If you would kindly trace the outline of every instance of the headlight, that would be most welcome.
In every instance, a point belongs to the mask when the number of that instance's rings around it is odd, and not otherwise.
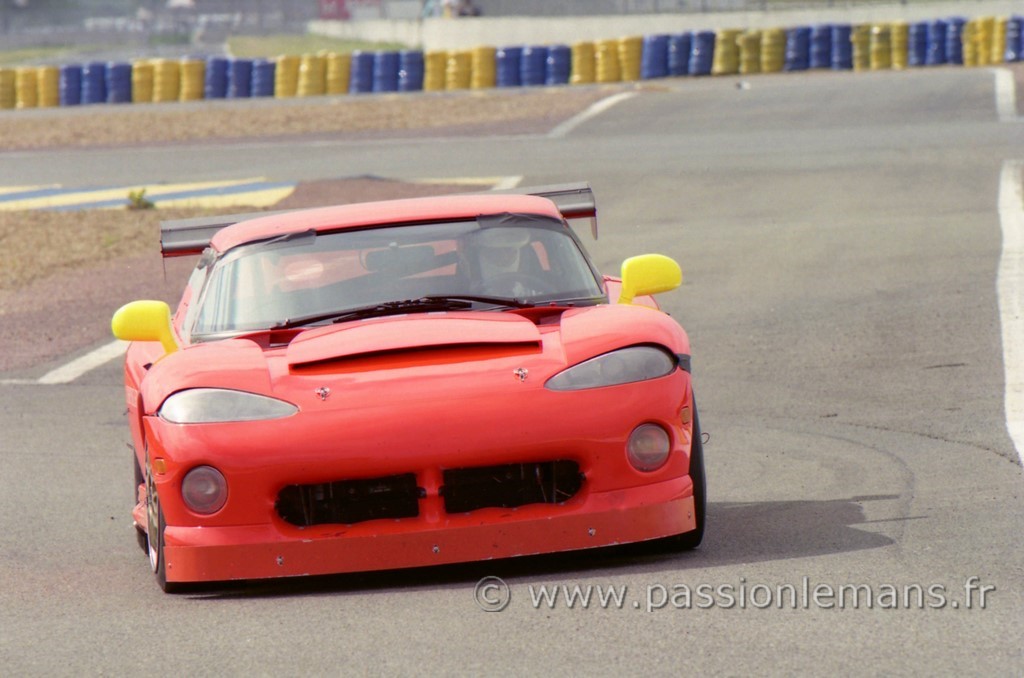
[[[274,419],[290,416],[299,410],[296,406],[281,400],[247,392],[212,388],[196,388],[178,392],[167,398],[159,409],[159,416],[170,423],[187,424],[248,421]]]
[[[182,482],[181,492],[185,505],[193,511],[202,514],[211,514],[220,510],[226,502],[228,490],[226,480],[220,471],[211,466],[204,465],[194,468],[185,475]]]
[[[585,361],[567,369],[547,380],[546,388],[559,391],[575,390],[615,385],[657,378],[671,373],[677,367],[675,358],[662,349],[648,346],[639,346],[614,351]]]
[[[637,427],[631,434],[627,443],[627,456],[632,466],[640,471],[646,472],[653,471],[661,467],[667,461],[671,448],[671,442],[668,433],[660,426],[648,423]]]

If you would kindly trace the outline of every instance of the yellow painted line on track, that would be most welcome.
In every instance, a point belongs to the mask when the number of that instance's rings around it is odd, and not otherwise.
[[[14,193],[18,193],[34,191],[47,190],[59,188],[59,185],[55,184],[51,184],[49,185],[23,186],[10,186],[6,187],[0,186],[0,196]]]
[[[48,209],[86,203],[107,201],[127,198],[129,192],[144,190],[147,198],[158,197],[165,194],[217,188],[225,188],[262,181],[260,178],[238,180],[173,184],[137,185],[95,190],[75,190],[20,200],[0,201],[0,210],[23,210]],[[20,187],[17,191],[31,190],[31,188]],[[5,190],[7,194],[15,190]]]
[[[473,186],[494,186],[504,181],[508,177],[500,176],[495,177],[463,177],[447,178],[443,177],[439,178],[423,178],[412,180],[412,183],[429,184],[451,184]]]
[[[263,207],[272,206],[291,195],[294,191],[294,187],[287,187],[246,192],[233,193],[229,195],[209,196],[200,196],[160,201],[160,207],[191,207],[214,208],[242,206]]]

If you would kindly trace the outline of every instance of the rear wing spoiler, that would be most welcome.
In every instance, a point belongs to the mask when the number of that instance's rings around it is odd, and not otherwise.
[[[596,201],[589,183],[582,182],[512,189],[490,192],[502,194],[522,194],[538,196],[550,199],[556,206],[566,220],[589,218],[592,236],[596,241],[598,237]]]
[[[164,258],[201,254],[209,245],[214,235],[221,229],[239,222],[260,217],[286,213],[291,210],[272,211],[200,217],[160,222],[160,237],[161,253]]]
[[[246,220],[286,213],[294,210],[281,210],[261,212],[224,215],[165,221],[160,223],[160,237],[161,253],[164,258],[201,254],[210,243],[214,235],[223,228]],[[495,193],[536,195],[553,201],[565,219],[591,218],[591,234],[597,239],[596,203],[589,183],[576,183],[495,191]]]

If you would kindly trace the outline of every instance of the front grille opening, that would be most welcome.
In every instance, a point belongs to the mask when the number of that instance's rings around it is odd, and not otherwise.
[[[576,462],[565,460],[444,470],[442,493],[446,511],[450,513],[463,513],[486,507],[513,508],[530,504],[556,504],[564,502],[576,495],[582,486],[584,478]]]
[[[419,514],[418,502],[422,492],[416,483],[416,475],[410,473],[378,478],[336,481],[322,484],[292,485],[283,488],[279,494],[275,506],[278,515],[288,523],[302,527],[324,524],[352,524],[377,519],[393,519],[415,517]]]

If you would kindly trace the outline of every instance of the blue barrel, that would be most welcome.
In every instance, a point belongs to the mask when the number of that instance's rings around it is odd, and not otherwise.
[[[423,87],[425,72],[425,63],[424,52],[417,50],[406,50],[399,53],[398,90],[402,92],[421,91]]]
[[[927,62],[928,37],[929,25],[925,22],[917,22],[911,24],[908,28],[908,43],[907,47],[908,53],[907,57],[909,66],[916,67],[924,66]]]
[[[947,20],[946,43],[946,62],[952,64],[963,65],[962,37],[962,33],[967,20],[962,17],[954,17]]]
[[[831,40],[832,48],[832,53],[831,68],[834,70],[851,70],[853,67],[853,49],[851,40],[852,28],[850,24],[838,24],[832,26],[832,36]]]
[[[376,58],[374,52],[353,51],[351,57],[351,68],[349,88],[349,93],[367,93],[373,91],[374,65]]]
[[[521,54],[520,73],[521,85],[528,86],[544,85],[546,80],[548,48],[544,46],[524,46]]]
[[[1016,62],[1022,60],[1022,52],[1024,52],[1024,29],[1024,17],[1018,16],[1013,16],[1007,21],[1006,36],[1006,45],[1004,57],[1006,62]]]
[[[398,88],[400,54],[395,51],[381,51],[374,54],[373,66],[372,87],[372,92],[397,92]]]
[[[545,84],[549,86],[567,84],[571,76],[571,47],[567,45],[552,45],[548,49]]]
[[[252,97],[273,97],[275,93],[275,87],[276,65],[275,61],[266,59],[253,60],[252,67],[252,75],[250,91]]]
[[[686,76],[689,72],[689,63],[691,51],[692,39],[692,33],[688,32],[682,34],[670,35],[667,48],[667,68],[669,76]]]
[[[214,56],[207,59],[205,70],[204,98],[209,99],[216,99],[225,98],[227,94],[228,78],[228,61],[225,57]]]
[[[252,59],[233,59],[228,63],[226,73],[226,85],[225,96],[229,98],[246,98],[250,97],[252,93],[253,63]]]
[[[105,80],[106,98],[107,103],[132,103],[132,67],[130,63],[118,62],[111,62],[107,64]]]
[[[82,66],[77,64],[68,65],[62,66],[59,73],[59,97],[61,106],[72,106],[81,104],[82,86]]]
[[[105,103],[106,99],[106,62],[90,62],[83,67],[82,76],[82,87],[81,102],[84,104],[92,104]]]
[[[697,31],[692,36],[690,57],[689,64],[689,74],[696,76],[710,75],[712,69],[715,43],[715,33],[711,31]]]
[[[522,47],[503,47],[496,50],[495,58],[496,78],[496,87],[516,87],[521,85],[521,60],[523,49]]]
[[[641,79],[651,79],[668,77],[668,47],[669,35],[645,35],[642,45],[641,70]]]
[[[832,65],[832,40],[833,26],[829,24],[824,24],[812,27],[809,38],[809,67],[812,69],[829,69]]]
[[[797,27],[786,30],[786,43],[784,71],[790,72],[807,70],[810,65],[810,47],[811,27]]]
[[[929,28],[927,41],[926,62],[927,65],[939,65],[947,63],[947,42],[948,22],[942,19],[933,21],[929,24]]]

